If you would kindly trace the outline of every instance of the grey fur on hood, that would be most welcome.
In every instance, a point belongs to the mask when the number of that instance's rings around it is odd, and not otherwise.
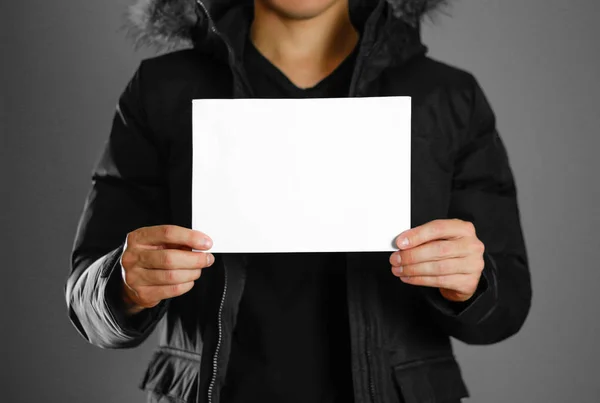
[[[161,49],[167,49],[171,50],[175,48],[188,47],[192,46],[192,31],[198,22],[198,17],[195,0],[138,0],[135,4],[129,7],[126,19],[125,27],[137,47],[142,46],[151,46]],[[395,17],[402,19],[413,26],[418,20],[443,6],[447,5],[448,0],[386,0],[391,8]],[[215,0],[227,3],[236,3],[231,0]]]

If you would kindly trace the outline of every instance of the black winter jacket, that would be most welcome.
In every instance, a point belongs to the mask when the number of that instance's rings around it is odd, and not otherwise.
[[[476,295],[464,304],[446,301],[436,288],[409,286],[390,274],[389,253],[346,253],[348,309],[350,323],[354,390],[357,403],[431,403],[452,401],[469,395],[451,347],[450,336],[469,344],[492,344],[512,336],[521,328],[530,309],[531,289],[528,262],[520,221],[516,189],[506,150],[496,128],[495,115],[474,75],[429,57],[420,39],[420,19],[443,1],[350,0],[351,20],[362,36],[349,96],[412,96],[412,144],[411,227],[439,218],[460,218],[474,223],[478,237],[483,241],[485,266]],[[141,1],[130,14],[138,29],[132,31],[140,42],[173,45],[168,53],[143,60],[119,99],[110,135],[93,171],[92,182],[78,226],[72,250],[71,270],[64,285],[70,320],[87,341],[102,348],[133,348],[145,340],[160,322],[160,342],[138,387],[148,391],[148,402],[218,402],[228,363],[232,332],[245,283],[247,254],[215,254],[216,260],[187,294],[163,301],[132,320],[124,317],[117,292],[121,273],[120,259],[128,233],[143,226],[173,224],[191,228],[192,99],[252,97],[239,57],[252,16],[252,0],[174,0],[168,1]]]

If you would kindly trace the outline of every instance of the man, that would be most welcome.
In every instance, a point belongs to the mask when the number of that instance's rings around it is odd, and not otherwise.
[[[109,140],[94,170],[92,186],[81,217],[73,247],[72,266],[65,290],[70,318],[85,340],[104,348],[132,348],[146,339],[163,317],[160,343],[139,386],[148,391],[149,402],[339,402],[376,403],[458,402],[469,394],[452,351],[450,335],[469,344],[492,344],[514,335],[522,326],[530,308],[531,288],[527,256],[520,222],[515,183],[504,145],[496,129],[494,113],[473,74],[429,58],[419,35],[419,21],[443,1],[353,0],[158,1],[146,0],[132,9],[139,42],[185,48],[143,61],[119,99]],[[412,96],[412,150],[411,227],[396,238],[397,253],[210,254],[211,236],[191,229],[191,101],[198,98],[392,96]]]

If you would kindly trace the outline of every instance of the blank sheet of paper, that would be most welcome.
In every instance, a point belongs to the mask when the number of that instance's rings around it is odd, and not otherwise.
[[[323,252],[393,251],[395,237],[410,226],[411,130],[411,97],[353,97],[348,98],[268,99],[196,99],[193,105],[192,229],[204,232],[213,239],[212,253]]]

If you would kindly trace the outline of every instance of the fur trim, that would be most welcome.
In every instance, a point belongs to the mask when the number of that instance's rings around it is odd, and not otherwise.
[[[192,32],[199,22],[195,0],[138,0],[135,4],[129,7],[124,26],[128,35],[132,38],[136,48],[143,46],[149,46],[164,50],[171,50],[179,48],[192,46]],[[413,26],[425,15],[431,16],[432,12],[448,4],[448,0],[387,0],[395,17],[400,18]]]
[[[404,20],[409,23],[413,24],[426,15],[430,15],[435,10],[448,5],[448,0],[387,0],[391,7],[395,16]]]
[[[129,7],[124,26],[128,35],[132,38],[136,48],[143,46],[148,46],[166,50],[171,50],[192,45],[192,30],[198,22],[198,16],[195,10],[196,4],[194,0],[138,0],[135,4]]]

